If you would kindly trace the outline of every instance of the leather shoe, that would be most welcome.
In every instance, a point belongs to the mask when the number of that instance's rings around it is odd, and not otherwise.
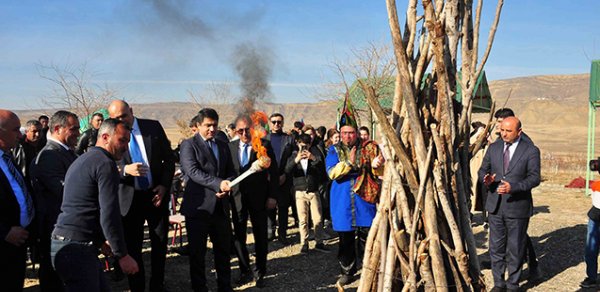
[[[257,288],[262,288],[266,287],[266,283],[265,282],[264,277],[260,276],[262,277],[258,277],[255,281],[256,284],[255,284]]]
[[[543,277],[541,269],[537,265],[535,266],[530,266],[529,270],[528,281],[534,281],[539,280]]]
[[[240,276],[236,282],[237,285],[241,286],[246,284],[252,281],[253,279],[253,274],[250,272],[242,272],[240,275]]]
[[[281,243],[283,245],[289,245],[290,243],[285,236],[279,236],[278,239],[279,243]]]

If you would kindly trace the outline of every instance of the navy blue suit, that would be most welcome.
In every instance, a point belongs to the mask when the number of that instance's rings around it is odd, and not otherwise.
[[[489,213],[490,234],[489,240],[494,286],[511,289],[517,289],[521,272],[522,262],[526,248],[527,230],[529,219],[533,213],[533,207],[531,190],[540,184],[540,151],[531,141],[522,136],[512,156],[506,173],[504,173],[503,157],[505,143],[500,139],[490,145],[478,173],[481,182],[486,174],[495,174],[495,180],[488,188],[488,195],[485,208]],[[498,194],[497,189],[502,180],[509,182],[511,187],[510,194]],[[508,279],[504,280],[504,272],[507,268],[508,272]]]
[[[188,236],[190,255],[190,273],[193,291],[207,291],[205,265],[205,260],[207,237],[210,236],[215,256],[215,265],[217,274],[218,291],[232,291],[231,284],[230,252],[231,236],[231,221],[229,216],[230,208],[228,198],[217,198],[215,193],[220,192],[220,185],[223,180],[231,180],[235,174],[231,156],[227,144],[217,139],[213,140],[218,150],[218,161],[208,144],[200,135],[197,134],[181,143],[180,151],[180,161],[182,170],[188,178],[180,211],[186,217],[186,227]]]
[[[20,226],[20,208],[14,192],[6,175],[0,169],[0,261],[0,281],[2,288],[8,291],[21,291],[23,288],[26,264],[26,246],[22,245],[18,247],[11,244],[4,240],[13,226]]]

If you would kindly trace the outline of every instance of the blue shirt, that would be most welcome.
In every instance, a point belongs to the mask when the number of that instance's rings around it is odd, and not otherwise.
[[[15,178],[12,176],[6,163],[1,157],[4,153],[4,151],[0,150],[0,168],[7,178],[9,182],[14,193],[20,208],[20,223],[22,227],[27,227],[33,218],[29,218],[27,211],[27,206],[25,197],[27,190],[23,190]]]

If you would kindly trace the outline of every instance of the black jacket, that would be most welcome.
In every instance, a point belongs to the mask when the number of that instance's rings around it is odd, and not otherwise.
[[[97,136],[98,130],[93,128],[91,128],[83,132],[76,147],[76,151],[77,155],[80,155],[84,153],[90,147],[96,146],[95,145],[97,141]]]
[[[271,164],[269,168],[251,175],[237,185],[232,188],[231,199],[236,212],[241,213],[243,203],[245,208],[255,210],[264,210],[266,207],[266,202],[268,198],[278,199],[279,192],[278,175],[278,168],[274,154],[269,142],[262,139],[263,146],[266,147],[268,156],[271,160]],[[245,167],[241,167],[239,159],[240,143],[239,139],[228,143],[236,177],[248,170],[253,162],[257,160],[257,153],[252,149],[248,163]]]
[[[315,158],[314,160],[308,160],[307,172],[305,174],[300,162],[296,163],[295,159],[297,155],[298,151],[294,151],[290,157],[289,157],[285,166],[285,172],[293,178],[293,189],[297,191],[317,192],[322,179],[322,175],[324,166],[319,150],[315,147],[311,147],[310,151]]]

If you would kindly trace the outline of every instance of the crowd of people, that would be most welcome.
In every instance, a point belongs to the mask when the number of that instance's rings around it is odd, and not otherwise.
[[[299,227],[298,249],[301,254],[332,251],[323,242],[332,237],[333,231],[339,234],[338,258],[341,272],[337,284],[342,287],[352,281],[359,266],[368,229],[375,215],[380,181],[385,161],[376,143],[370,140],[367,127],[359,131],[353,116],[344,115],[337,128],[313,127],[297,121],[289,132],[284,131],[285,119],[281,113],[271,114],[264,128],[268,130],[258,143],[251,133],[257,127],[248,115],[241,114],[222,131],[219,126],[219,115],[214,109],[203,108],[189,122],[194,135],[180,144],[177,151],[173,151],[160,121],[135,117],[132,107],[124,100],[114,100],[107,106],[108,117],[98,113],[91,116],[89,128],[80,135],[80,121],[76,114],[64,110],[26,122],[22,129],[19,117],[12,111],[0,109],[0,236],[4,239],[0,244],[0,281],[7,292],[23,290],[27,258],[39,264],[40,291],[107,291],[111,289],[99,260],[99,253],[114,260],[115,269],[127,275],[130,291],[145,291],[147,284],[150,291],[165,291],[165,266],[173,179],[177,169],[184,181],[183,197],[179,211],[185,218],[191,287],[195,291],[207,291],[206,255],[208,237],[212,243],[218,291],[232,291],[233,286],[254,282],[259,289],[266,286],[268,244],[276,241],[283,246],[292,244],[288,231],[288,220]],[[145,229],[150,240],[150,277],[147,283],[142,254]],[[248,219],[253,228],[255,261],[251,264],[247,243]],[[231,280],[231,253],[238,257],[239,276]],[[231,181],[259,163],[261,167],[234,186]]]
[[[115,268],[127,275],[130,291],[141,291],[165,291],[165,265],[174,174],[180,172],[184,182],[180,212],[185,218],[191,287],[195,291],[208,291],[206,264],[207,240],[212,242],[218,291],[233,291],[233,286],[253,283],[260,288],[267,286],[269,243],[274,242],[284,245],[292,244],[287,223],[294,221],[299,230],[298,253],[303,254],[315,252],[332,253],[326,242],[335,230],[338,239],[337,254],[340,272],[336,285],[341,288],[355,279],[370,226],[375,216],[386,159],[366,127],[358,127],[353,115],[343,112],[335,128],[313,127],[296,121],[289,132],[284,130],[286,118],[280,113],[270,114],[266,125],[257,125],[247,114],[241,114],[221,131],[219,115],[213,108],[203,108],[191,120],[189,126],[194,134],[173,150],[160,121],[137,118],[128,102],[116,100],[107,105],[108,117],[98,113],[91,116],[89,129],[80,136],[79,116],[64,110],[26,122],[23,128],[15,112],[0,109],[0,238],[0,281],[7,292],[23,290],[28,247],[35,250],[32,260],[39,263],[40,291],[106,291],[111,290],[98,259],[99,252],[113,259]],[[512,110],[504,108],[496,112],[496,128],[489,132],[483,123],[473,123],[472,145],[482,144],[482,148],[471,160],[473,209],[483,212],[489,234],[489,250],[494,286],[492,291],[518,291],[523,265],[528,263],[530,279],[541,276],[532,242],[526,232],[533,212],[531,190],[540,184],[540,151],[522,130],[521,123]],[[586,259],[588,275],[581,287],[595,285],[598,248],[597,205],[591,209]],[[142,253],[145,231],[149,235],[151,269],[147,283]],[[255,260],[252,264],[247,244],[248,220],[252,226]],[[231,255],[238,257],[239,274],[232,280]],[[253,173],[237,184],[231,182],[251,169]],[[252,136],[255,131],[265,131],[264,135]]]

